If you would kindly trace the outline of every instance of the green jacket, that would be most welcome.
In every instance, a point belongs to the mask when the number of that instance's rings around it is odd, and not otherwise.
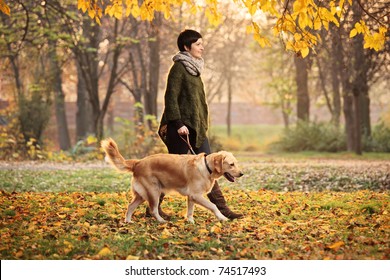
[[[200,76],[194,76],[188,73],[183,64],[179,62],[175,62],[171,68],[168,76],[165,97],[165,106],[160,125],[159,134],[163,141],[166,142],[166,125],[172,121],[180,121],[189,127],[196,131],[196,141],[195,145],[198,149],[202,145],[206,138],[208,127],[208,108],[203,83]]]

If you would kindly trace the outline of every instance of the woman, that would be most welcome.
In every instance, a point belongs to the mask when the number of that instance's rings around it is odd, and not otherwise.
[[[169,153],[176,154],[188,154],[189,146],[183,139],[189,138],[190,144],[196,154],[203,152],[207,154],[211,153],[209,142],[207,137],[208,123],[208,108],[205,95],[203,83],[200,77],[203,69],[204,63],[202,56],[204,50],[203,41],[201,34],[193,30],[185,30],[178,35],[177,44],[180,51],[173,58],[174,63],[170,70],[168,77],[165,95],[165,106],[159,130],[159,135],[167,146]],[[244,215],[232,212],[229,208],[217,182],[216,182],[212,190],[208,195],[210,201],[216,205],[223,215],[230,219],[240,218]],[[160,215],[166,216],[159,206]],[[160,200],[161,203],[163,195]]]

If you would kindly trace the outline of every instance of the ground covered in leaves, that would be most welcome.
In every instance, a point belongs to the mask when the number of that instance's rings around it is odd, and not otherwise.
[[[245,215],[244,219],[221,223],[209,212],[197,207],[194,214],[195,225],[185,222],[186,200],[182,197],[171,195],[166,197],[162,206],[172,217],[170,223],[158,224],[153,218],[144,218],[145,204],[137,208],[132,224],[124,224],[123,220],[129,195],[127,191],[130,175],[117,173],[104,164],[76,165],[60,165],[24,163],[20,164],[0,163],[0,255],[1,259],[390,259],[390,248],[389,161],[347,161],[323,160],[285,161],[243,159],[242,164],[246,175],[233,185],[220,179],[224,193],[231,207]]]

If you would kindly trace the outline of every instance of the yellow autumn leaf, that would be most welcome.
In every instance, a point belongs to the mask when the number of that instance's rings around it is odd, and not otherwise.
[[[107,247],[105,247],[99,251],[98,255],[102,257],[108,256],[112,254],[112,251]]]
[[[28,230],[27,228],[28,232],[35,232],[36,231],[36,227],[34,223],[31,223],[28,228]]]
[[[293,12],[297,14],[304,13],[306,13],[307,7],[306,2],[305,4],[305,0],[296,0],[295,2],[294,0],[293,7]]]
[[[215,233],[221,233],[222,231],[222,230],[219,226],[215,225],[211,227],[210,232]]]
[[[97,142],[97,138],[95,136],[91,135],[89,135],[86,140],[87,140],[87,144],[89,145]]]
[[[358,33],[358,32],[355,28],[351,30],[349,36],[351,38],[355,37]]]
[[[374,49],[377,51],[383,48],[385,39],[383,35],[382,37],[381,34],[377,33],[373,33],[375,34],[365,34],[364,37],[364,48],[367,49]]]
[[[322,26],[322,22],[320,18],[316,17],[318,18],[315,18],[314,25],[314,30],[320,30]]]
[[[310,20],[306,13],[300,13],[299,15],[298,22],[301,29],[305,29],[306,27],[310,25]]]
[[[140,8],[140,16],[142,20],[145,20],[152,21],[154,17],[154,12],[149,10],[146,4],[145,3],[147,2],[144,2]]]
[[[276,250],[275,253],[280,254],[284,254],[285,252],[285,250],[281,248],[280,248]]]
[[[58,227],[61,227],[62,226],[62,222],[60,221],[56,222],[55,221],[54,226]]]
[[[116,2],[112,5],[108,5],[105,11],[105,14],[107,14],[118,19],[121,19],[122,17],[122,5],[120,3]]]
[[[302,58],[305,58],[309,53],[310,49],[307,47],[302,49],[301,50],[301,54]]]
[[[82,0],[78,0],[78,9],[81,9],[83,13],[85,13],[89,6],[90,5],[86,2],[88,1]]]
[[[302,36],[303,35],[299,33],[295,33],[294,36],[295,41],[297,41],[301,40]]]
[[[206,17],[211,25],[214,26],[218,26],[221,22],[221,16],[215,9],[208,7],[205,12]]]
[[[165,228],[162,232],[161,237],[165,239],[171,237],[172,235],[171,231],[170,233],[169,230]]]
[[[9,16],[10,14],[10,9],[6,3],[2,0],[0,0],[0,11]]]
[[[193,236],[192,241],[197,243],[200,242],[200,238],[198,237],[194,237]]]
[[[126,260],[138,260],[141,258],[138,256],[128,255],[126,258]]]
[[[332,244],[333,245],[328,246],[329,249],[338,250],[340,247],[345,245],[346,244],[342,241],[339,241]]]
[[[93,19],[94,18],[96,14],[95,9],[94,11],[91,7],[90,9],[89,7],[88,12],[89,17]]]
[[[345,0],[340,0],[339,4],[339,8],[341,9],[345,6],[344,5]]]

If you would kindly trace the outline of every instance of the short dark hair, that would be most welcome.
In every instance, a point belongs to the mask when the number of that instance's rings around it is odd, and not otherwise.
[[[187,46],[187,48],[191,49],[191,45],[196,42],[199,38],[202,38],[202,35],[198,32],[194,30],[186,29],[180,33],[177,40],[177,44],[180,51],[185,51],[184,45],[185,46]]]

